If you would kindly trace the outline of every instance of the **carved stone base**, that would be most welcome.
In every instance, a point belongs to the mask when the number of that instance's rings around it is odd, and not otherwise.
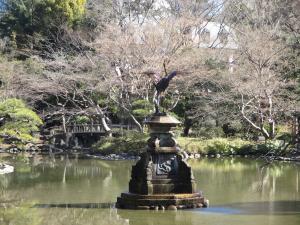
[[[158,194],[181,193],[195,193],[195,183],[191,168],[182,158],[182,156],[178,153],[161,153],[157,154],[148,152],[146,152],[141,155],[141,159],[138,161],[136,165],[132,167],[132,172],[131,179],[129,185],[129,192],[132,193],[144,195]]]
[[[121,196],[117,200],[116,208],[135,209],[178,209],[193,208],[197,208],[206,207],[207,205],[204,198],[201,193],[183,194],[166,194],[146,195],[142,195],[130,193],[122,193]]]
[[[122,193],[120,197],[117,200],[116,208],[137,209],[180,209],[200,207],[206,207],[207,205],[204,198],[200,192],[196,192],[196,187],[191,168],[182,158],[181,153],[160,153],[158,154],[146,152],[141,155],[141,159],[132,168],[131,179],[129,185],[129,193]]]

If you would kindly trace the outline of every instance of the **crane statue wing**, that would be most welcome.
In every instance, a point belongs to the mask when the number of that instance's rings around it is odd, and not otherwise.
[[[155,88],[156,88],[156,92],[154,100],[155,108],[155,114],[159,114],[161,113],[159,109],[161,100],[161,95],[168,87],[171,80],[176,76],[177,72],[175,71],[172,72],[166,76],[162,78],[156,82],[154,82]]]
[[[174,71],[172,72],[158,81],[155,85],[156,89],[159,94],[163,92],[168,88],[169,84],[169,83],[173,78],[174,77],[175,77],[177,73],[178,72]]]

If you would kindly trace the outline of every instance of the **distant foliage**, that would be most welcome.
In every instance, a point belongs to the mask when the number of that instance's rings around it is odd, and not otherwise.
[[[76,116],[74,122],[77,124],[86,124],[90,123],[90,118],[87,116],[83,116],[85,115],[81,116]]]
[[[29,42],[32,45],[41,40],[46,35],[53,35],[61,25],[65,24],[72,26],[84,16],[86,0],[25,0],[21,1],[17,0],[5,0],[0,22],[0,33],[2,37],[8,37],[12,41],[12,45],[15,44],[19,47],[29,46]]]
[[[81,19],[84,13],[85,9],[86,0],[47,0],[46,3],[47,4],[48,4],[51,10],[63,12],[64,15],[70,23],[72,23],[76,21]]]
[[[137,100],[132,103],[132,107],[133,109],[132,111],[135,116],[139,118],[144,118],[149,115],[150,115],[151,111],[152,109],[153,111],[153,105],[147,100],[140,99],[142,100]]]
[[[23,101],[18,99],[12,98],[13,99],[8,99],[0,102],[0,116],[4,121],[0,127],[0,134],[15,137],[21,140],[30,141],[34,140],[33,132],[39,131],[39,126],[42,125],[42,121],[38,115],[30,109],[26,107]]]

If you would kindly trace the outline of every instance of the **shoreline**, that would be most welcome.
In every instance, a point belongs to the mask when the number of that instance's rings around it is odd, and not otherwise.
[[[22,155],[27,157],[42,156],[47,156],[51,155],[56,157],[68,155],[68,157],[84,159],[96,159],[112,161],[127,160],[139,160],[141,156],[125,153],[121,153],[117,154],[113,153],[109,154],[102,154],[98,152],[94,152],[93,150],[89,149],[82,150],[74,149],[68,150],[58,149],[56,147],[54,152],[48,151],[29,151],[9,152],[0,150],[0,160],[2,156],[7,157]],[[207,158],[212,159],[235,158],[242,158],[256,160],[261,159],[270,162],[274,161],[278,161],[295,162],[295,163],[300,162],[300,155],[287,157],[288,156],[268,156],[261,154],[262,155],[257,154],[243,155],[234,154],[230,155],[214,154],[210,154],[190,153],[184,152],[185,160],[196,159],[202,159]]]

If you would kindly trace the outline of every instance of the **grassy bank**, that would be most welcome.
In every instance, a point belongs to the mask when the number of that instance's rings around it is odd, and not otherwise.
[[[205,155],[212,155],[219,154],[224,155],[245,154],[249,154],[249,152],[253,150],[254,143],[237,138],[232,139],[226,138],[221,138],[203,139],[197,138],[179,137],[177,140],[180,147],[188,153],[192,154],[193,153],[197,153]]]
[[[239,138],[216,138],[206,139],[183,137],[178,137],[177,140],[179,146],[189,154],[194,154],[198,153],[202,155],[214,155],[218,154],[223,155],[263,155],[269,153],[273,153],[275,154],[282,151],[283,146],[281,141],[276,140],[259,143],[251,141],[243,140]],[[141,153],[147,144],[148,135],[135,132],[129,133],[122,137],[115,137],[105,138],[93,146],[93,149],[97,152],[105,155],[108,154],[112,154],[129,153],[127,154],[137,155]]]

